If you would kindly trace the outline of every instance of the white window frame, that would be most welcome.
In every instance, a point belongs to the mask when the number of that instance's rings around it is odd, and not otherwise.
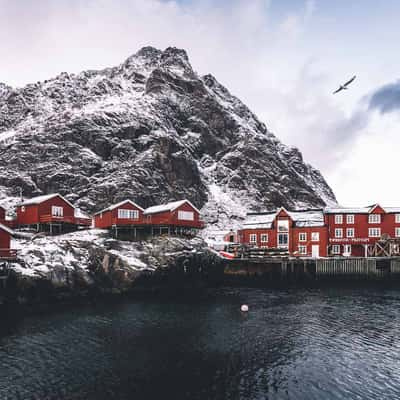
[[[194,212],[192,211],[178,210],[178,220],[194,221]]]
[[[400,214],[396,214],[395,217],[395,223],[400,223]]]
[[[257,234],[255,233],[253,233],[249,235],[249,243],[252,244],[257,244]]]
[[[355,218],[354,214],[347,214],[346,217],[346,222],[347,224],[351,224],[351,225],[355,223]]]
[[[267,243],[268,241],[268,234],[264,234],[266,233],[260,235],[261,241],[261,243]]]
[[[355,236],[355,229],[353,228],[347,228],[346,231],[346,237],[349,238],[354,238]]]
[[[368,223],[373,224],[380,224],[381,222],[381,215],[379,214],[369,214],[368,221]]]
[[[21,206],[21,212],[23,212],[24,213],[26,209],[25,206]]]
[[[320,240],[320,233],[318,232],[312,232],[311,235],[311,241],[314,242],[319,242]]]
[[[285,249],[289,248],[289,242],[290,238],[289,237],[289,233],[287,232],[278,232],[277,236],[277,240],[278,248],[285,248]],[[281,243],[280,244],[281,240],[279,239],[285,237],[287,241],[285,244]]]
[[[335,228],[335,238],[343,238],[343,229],[341,228]]]
[[[51,215],[54,217],[63,217],[64,215],[63,210],[64,212],[64,208],[61,206],[54,206],[54,204],[51,208]]]
[[[395,230],[395,237],[400,237],[400,227],[396,227]]]
[[[352,251],[352,246],[349,244],[345,244],[343,248],[343,255],[345,255],[350,256]],[[348,250],[350,251],[347,251]]]
[[[278,219],[277,224],[278,232],[288,232],[289,230],[289,220],[287,219]]]
[[[335,224],[343,224],[343,215],[341,214],[335,214]]]
[[[299,244],[298,249],[299,254],[303,255],[307,255],[307,246],[305,245],[300,245]]]
[[[373,227],[375,228],[369,228],[368,231],[368,236],[372,238],[380,238],[381,236],[381,229],[379,228]]]
[[[138,220],[139,218],[139,212],[138,210],[126,209],[121,208],[119,209],[118,210],[118,219],[131,219]]]
[[[306,242],[307,240],[307,233],[305,232],[300,232],[299,235],[299,242]]]
[[[337,255],[339,255],[341,250],[341,245],[332,245],[332,254]]]

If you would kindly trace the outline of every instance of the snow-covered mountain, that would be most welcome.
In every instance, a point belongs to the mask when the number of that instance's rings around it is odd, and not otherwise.
[[[186,197],[202,209],[206,220],[219,225],[234,224],[241,219],[247,210],[257,210],[280,206],[293,208],[322,206],[336,202],[334,194],[318,170],[305,163],[299,150],[283,145],[250,110],[211,75],[199,76],[193,69],[184,50],[169,48],[163,51],[147,46],[118,66],[98,71],[85,71],[77,75],[64,72],[55,78],[16,89],[0,83],[0,199],[16,199],[21,187],[26,197],[52,192],[59,192],[89,213],[128,197],[145,207],[155,204]]]

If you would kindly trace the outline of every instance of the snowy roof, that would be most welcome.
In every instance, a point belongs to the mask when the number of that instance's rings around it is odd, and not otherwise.
[[[27,205],[40,204],[48,200],[58,196],[61,198],[72,207],[75,208],[72,203],[71,203],[66,199],[58,193],[54,194],[51,194],[39,196],[29,199],[26,200],[18,204],[18,206],[23,206]]]
[[[126,203],[129,203],[142,211],[144,211],[144,209],[132,201],[128,199],[112,205],[94,214],[95,215],[108,211],[110,211],[119,207]]]
[[[13,230],[12,230],[8,227],[0,223],[0,229],[3,230],[11,235],[15,235],[14,234]]]
[[[327,214],[367,214],[380,205],[377,204],[364,207],[347,207],[325,208],[324,212]],[[400,213],[400,207],[381,207],[388,213]]]
[[[324,215],[322,210],[308,210],[304,211],[292,211],[288,212],[288,213],[295,223],[297,227],[316,227],[324,225]]]
[[[384,210],[388,213],[400,213],[400,207],[384,207]]]
[[[91,219],[91,217],[78,208],[75,208],[74,213],[75,218],[87,219]]]
[[[275,218],[277,213],[275,212],[273,213],[269,213],[249,214],[247,215],[246,219],[243,224],[243,228],[250,229],[264,228],[268,229],[272,227],[272,223]]]
[[[283,210],[286,212],[295,223],[295,226],[300,227],[316,227],[324,225],[324,216],[322,210],[289,211],[281,209],[276,212],[272,213],[266,213],[248,214],[246,219],[243,224],[243,228],[248,229],[268,229],[272,227],[272,223],[280,211]]]
[[[153,214],[170,211],[173,211],[182,205],[186,203],[187,203],[195,210],[199,213],[201,212],[189,201],[185,199],[186,200],[182,200],[169,203],[161,205],[154,206],[147,208],[144,212],[145,215],[149,214]]]

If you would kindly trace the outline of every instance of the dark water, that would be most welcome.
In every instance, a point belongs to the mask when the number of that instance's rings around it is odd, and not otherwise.
[[[353,290],[304,290],[280,291],[257,289],[224,289],[210,292],[197,301],[139,300],[105,306],[87,307],[10,321],[1,320],[0,337],[0,399],[193,399],[400,399],[400,291],[363,289]],[[249,303],[250,311],[247,316],[240,313],[239,308],[242,303]]]

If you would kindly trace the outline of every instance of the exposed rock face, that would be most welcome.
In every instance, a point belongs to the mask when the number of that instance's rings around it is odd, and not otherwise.
[[[57,298],[83,295],[88,292],[105,293],[120,293],[130,291],[136,287],[141,278],[151,276],[151,285],[157,284],[159,275],[166,278],[170,287],[180,283],[180,277],[197,274],[200,280],[221,271],[222,260],[215,254],[206,248],[205,243],[199,238],[187,239],[175,237],[160,237],[147,241],[136,242],[120,241],[110,238],[107,231],[91,230],[52,237],[35,237],[15,240],[14,246],[19,250],[19,262],[12,265],[12,274],[7,285],[8,294],[0,290],[0,304],[2,296],[22,303],[47,302]]]
[[[248,108],[210,75],[200,77],[193,71],[185,51],[173,47],[162,51],[146,46],[119,66],[99,71],[85,71],[77,75],[64,72],[52,79],[16,89],[0,83],[0,198],[16,196],[20,186],[26,197],[52,192],[59,192],[78,204],[84,211],[92,212],[127,197],[145,206],[185,197],[203,210],[207,221],[222,225],[240,219],[249,208],[255,210],[280,206],[293,208],[303,206],[322,206],[336,201],[334,195],[319,172],[303,161],[301,153],[297,149],[284,146]]]

